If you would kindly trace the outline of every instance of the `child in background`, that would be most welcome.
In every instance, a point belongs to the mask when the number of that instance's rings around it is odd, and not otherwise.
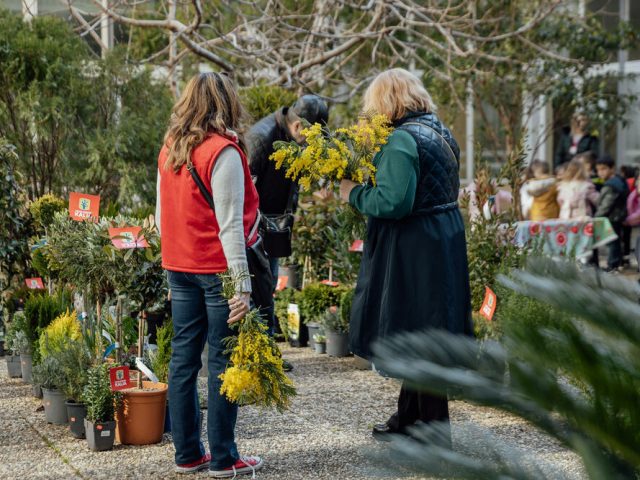
[[[622,255],[621,240],[623,223],[627,217],[627,208],[628,186],[625,180],[616,174],[615,169],[615,162],[610,156],[606,155],[598,159],[596,166],[599,177],[605,182],[600,192],[599,204],[594,217],[608,217],[618,238],[609,244],[608,266],[607,271],[617,271],[622,265]]]
[[[590,151],[586,151],[575,156],[574,158],[582,162],[587,176],[590,178],[596,189],[599,193],[604,183],[603,180],[598,177],[596,168],[597,156],[594,152]]]
[[[530,166],[533,178],[525,182],[525,187],[529,195],[533,196],[530,212],[530,219],[533,221],[541,221],[558,218],[559,208],[557,201],[557,181],[554,177],[550,175],[550,169],[548,164],[539,160],[535,160]]]
[[[598,204],[597,203],[599,195],[589,177],[582,161],[578,158],[574,158],[568,163],[559,183],[557,199],[560,209],[559,218],[563,220],[577,219],[592,216],[594,206]]]
[[[623,224],[622,231],[622,243],[623,265],[629,265],[630,261],[631,247],[631,239],[632,227]],[[620,173],[627,183],[630,192],[633,193],[635,190],[635,185],[637,173],[637,168],[629,165],[623,165],[620,169]]]
[[[528,181],[532,179],[533,175],[531,171],[531,166],[528,166],[523,173],[523,181],[522,185],[520,189],[520,198],[521,214],[522,220],[530,220],[530,212],[533,202],[533,198],[528,190],[529,185]]]

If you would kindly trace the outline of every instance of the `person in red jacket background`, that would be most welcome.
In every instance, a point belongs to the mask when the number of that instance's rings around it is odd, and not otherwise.
[[[238,134],[243,111],[236,91],[229,77],[216,73],[204,73],[192,77],[172,111],[170,123],[158,161],[156,222],[160,227],[163,266],[167,271],[171,297],[174,334],[169,372],[169,407],[177,473],[187,473],[208,469],[214,478],[225,478],[247,473],[255,473],[264,463],[259,457],[240,457],[234,438],[238,407],[220,394],[221,381],[218,376],[225,371],[228,360],[222,340],[232,334],[230,324],[239,321],[249,311],[251,287],[245,250],[257,220],[258,195],[252,181],[243,145]],[[207,433],[211,455],[206,453],[200,437],[199,422],[200,411],[197,390],[197,376],[201,366],[201,355],[208,341],[208,400]],[[238,283],[236,295],[228,303],[222,295],[222,285],[218,274],[228,270],[235,275],[247,275],[246,280]],[[210,190],[215,206],[215,214],[210,208],[189,172],[188,168],[194,168]]]

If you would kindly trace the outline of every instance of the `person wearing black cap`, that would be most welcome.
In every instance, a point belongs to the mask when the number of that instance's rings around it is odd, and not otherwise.
[[[282,216],[293,213],[297,205],[298,185],[290,179],[286,178],[284,170],[277,170],[274,163],[268,159],[274,151],[273,143],[277,141],[295,141],[300,144],[304,143],[305,139],[301,132],[309,124],[319,123],[325,125],[328,119],[328,105],[320,96],[308,94],[301,97],[290,107],[284,107],[260,120],[249,131],[246,136],[250,168],[260,199],[260,211],[267,217]],[[269,238],[269,232],[265,233],[265,249],[270,256],[275,288],[277,281],[278,258],[290,256],[291,251],[291,242],[288,236],[282,243],[282,237],[276,242]],[[263,306],[269,321],[270,332],[274,329],[273,306]]]

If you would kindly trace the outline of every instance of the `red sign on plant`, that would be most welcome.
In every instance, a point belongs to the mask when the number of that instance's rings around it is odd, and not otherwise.
[[[363,251],[363,247],[364,243],[363,240],[355,240],[352,244],[349,249],[350,252],[357,252],[362,253]]]
[[[99,214],[100,196],[98,195],[92,195],[75,192],[71,192],[69,199],[69,213],[72,219],[79,221],[90,219],[97,219]]]
[[[488,287],[486,287],[486,292],[484,300],[479,313],[489,321],[491,321],[495,312],[497,301],[497,297],[495,293]]]
[[[109,235],[114,246],[119,249],[145,248],[149,246],[146,240],[140,235],[141,227],[126,227],[122,228],[109,228]]]
[[[339,285],[339,282],[327,280],[322,280],[321,283],[328,286],[335,287]]]
[[[287,285],[289,276],[278,276],[277,286],[276,287],[276,291],[281,291],[285,289]]]
[[[29,278],[25,279],[26,286],[30,289],[45,289],[42,278],[38,277],[34,277],[36,278]]]
[[[117,367],[109,368],[110,376],[111,390],[115,391],[127,389],[131,387],[130,375],[128,366],[121,366]]]

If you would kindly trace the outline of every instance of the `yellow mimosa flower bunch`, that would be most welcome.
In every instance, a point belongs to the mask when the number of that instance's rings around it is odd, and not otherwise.
[[[382,115],[364,115],[357,124],[332,131],[316,123],[301,131],[306,139],[306,144],[301,146],[294,142],[275,142],[276,151],[269,158],[275,162],[277,169],[286,168],[285,177],[298,181],[304,190],[309,191],[321,180],[332,182],[339,181],[345,178],[360,183],[371,180],[375,185],[375,175],[376,169],[372,159],[385,143],[393,130],[386,116]]]
[[[222,381],[220,392],[230,401],[242,405],[250,404],[269,408],[274,407],[281,412],[289,408],[292,398],[297,394],[292,381],[284,374],[282,357],[278,347],[273,339],[267,332],[268,328],[258,311],[254,309],[231,328],[238,328],[238,335],[229,337],[224,340],[224,344],[230,356],[230,362],[225,371],[219,377]],[[235,290],[234,284],[242,279],[235,278],[228,273],[222,276],[224,294],[226,298],[231,298]]]

